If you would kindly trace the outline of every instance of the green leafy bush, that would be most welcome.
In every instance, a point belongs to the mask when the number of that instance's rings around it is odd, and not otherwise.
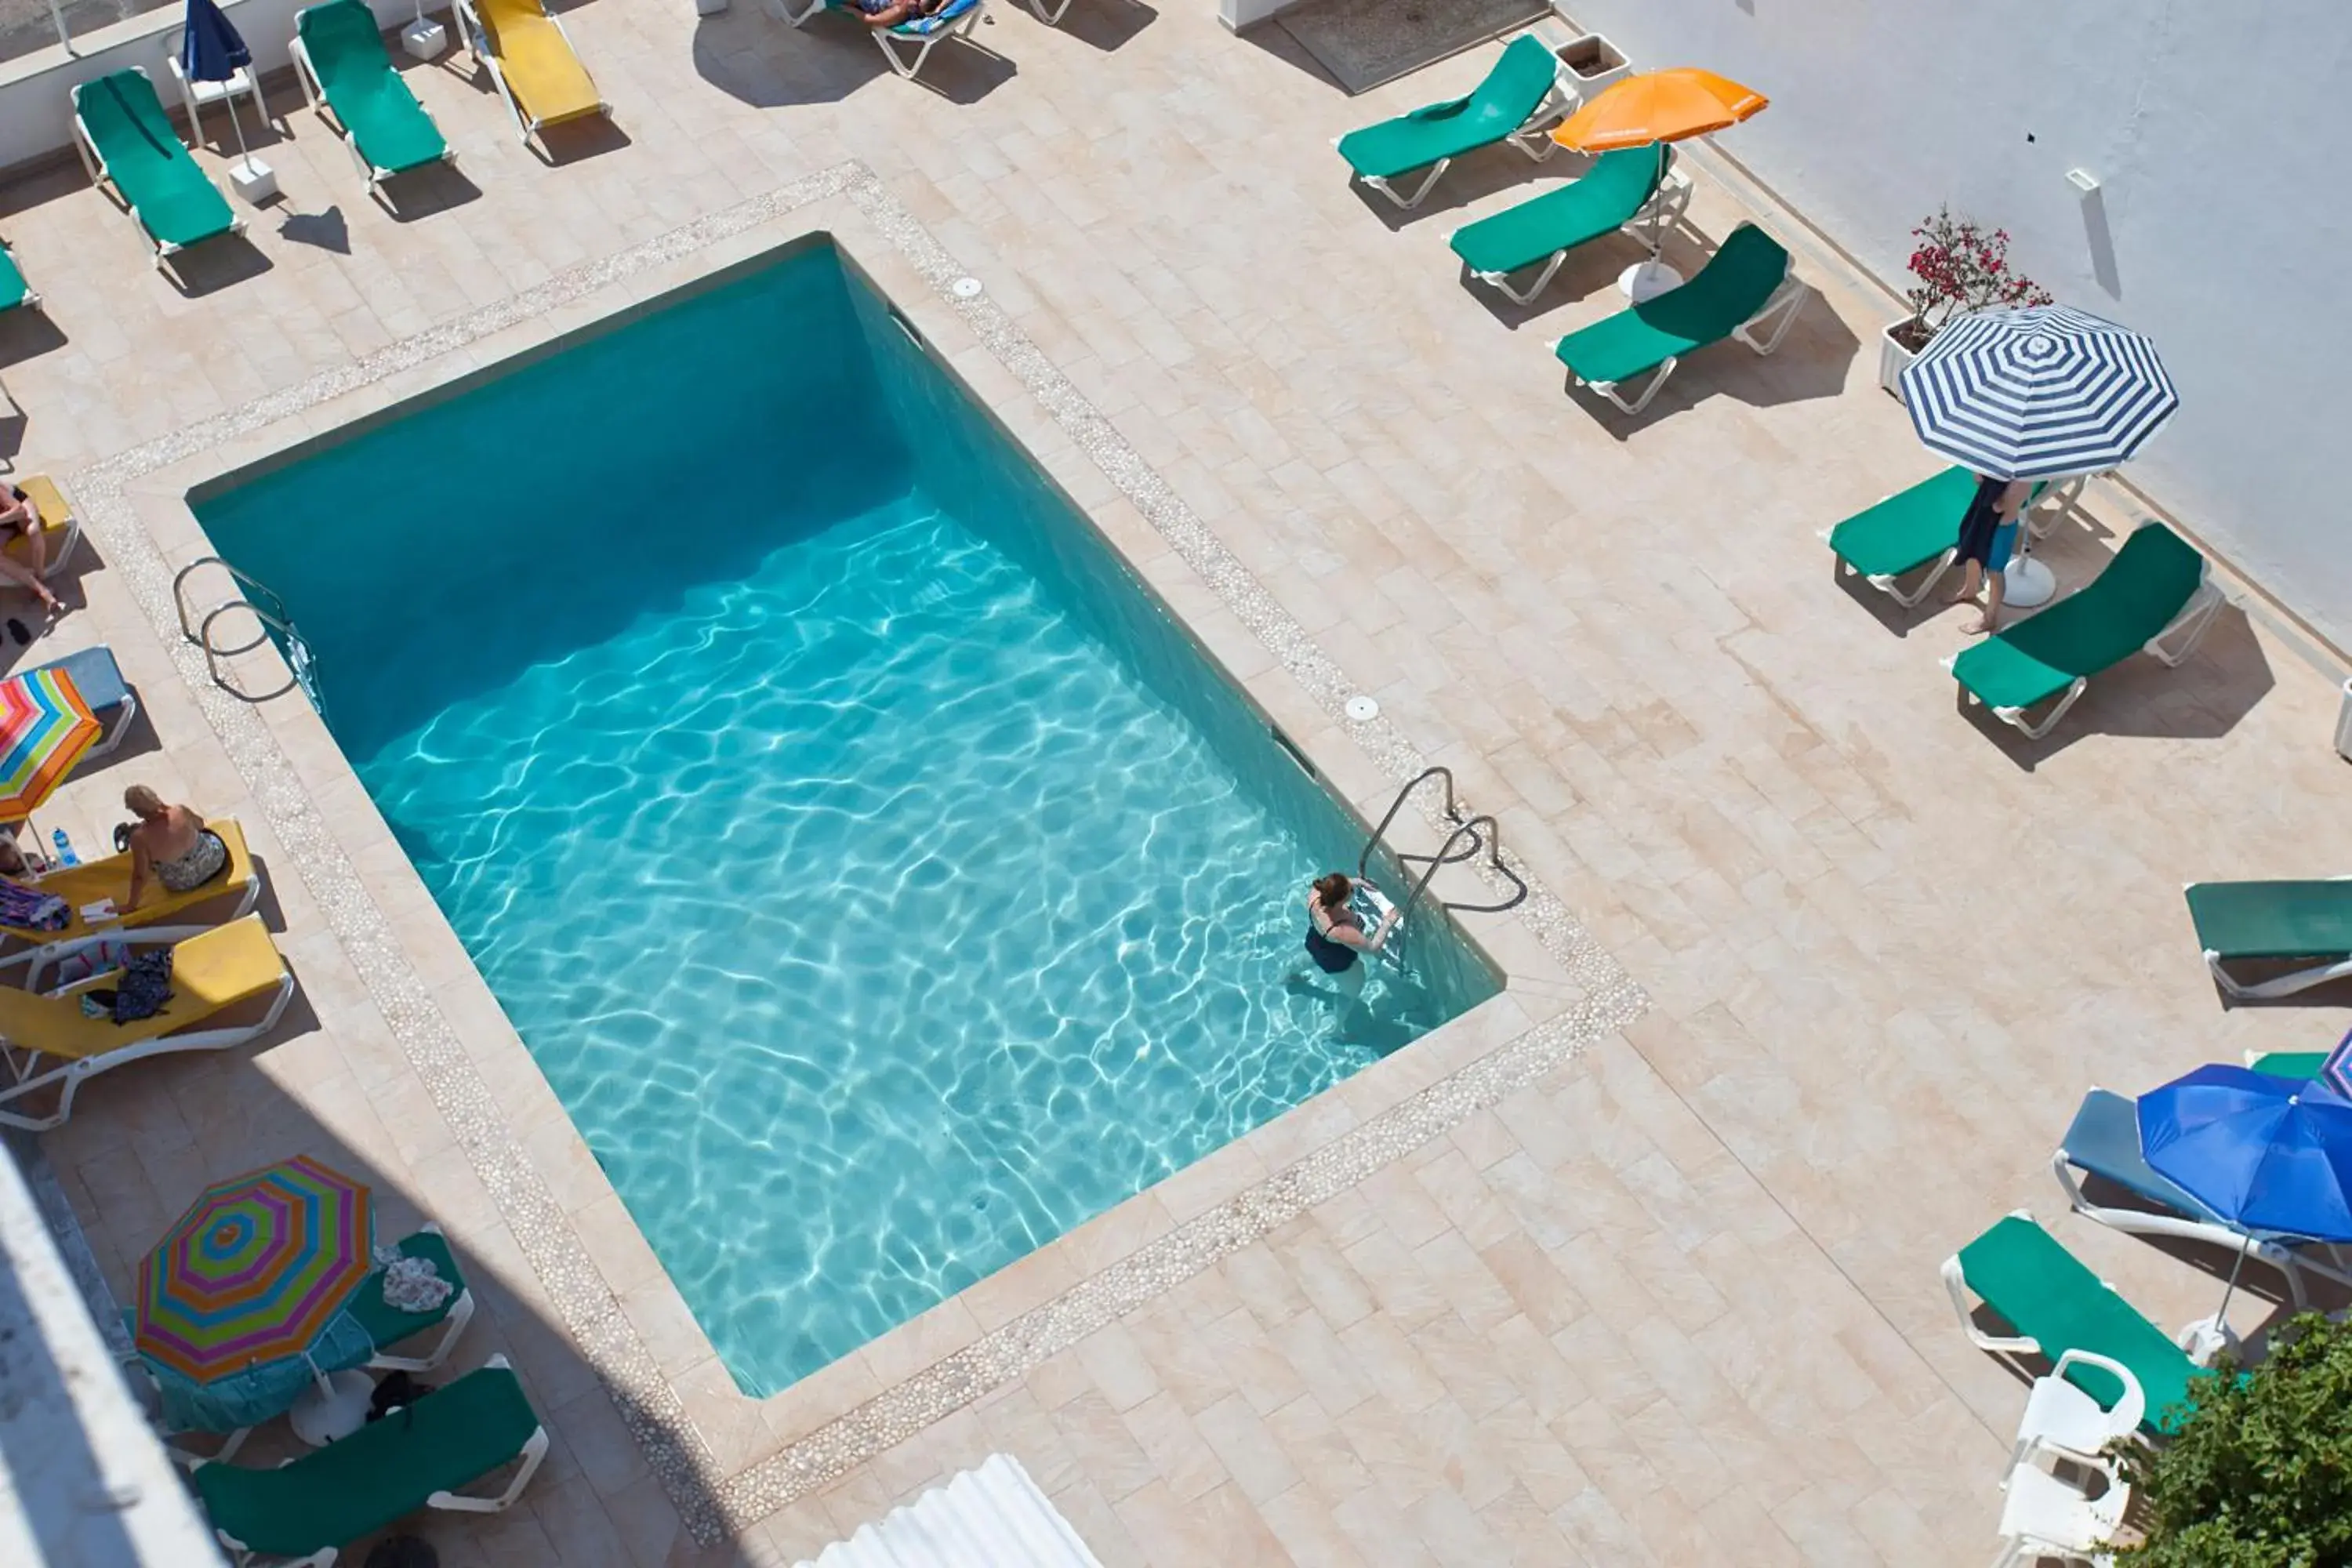
[[[2352,1563],[2352,1328],[2311,1312],[2273,1335],[2273,1353],[2246,1376],[2200,1382],[2197,1410],[2170,1442],[2154,1452],[2131,1447],[2125,1453],[2125,1473],[2137,1492],[2132,1517],[2147,1521],[2146,1542],[2116,1556],[2136,1568],[2324,1568]]]

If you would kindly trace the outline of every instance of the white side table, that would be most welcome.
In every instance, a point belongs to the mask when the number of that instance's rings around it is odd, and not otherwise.
[[[266,121],[268,112],[258,92],[251,68],[239,67],[226,82],[191,81],[186,78],[179,54],[175,50],[166,56],[170,74],[178,85],[191,121],[192,131],[197,143],[204,140],[198,110],[204,106],[226,103],[236,98],[250,99]]]
[[[420,14],[418,18],[402,29],[401,38],[404,50],[416,60],[428,62],[438,58],[446,47],[446,31],[439,23],[426,19]]]

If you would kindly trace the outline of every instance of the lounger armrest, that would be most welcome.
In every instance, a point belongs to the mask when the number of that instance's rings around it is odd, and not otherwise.
[[[1733,335],[1761,355],[1769,355],[1777,350],[1792,326],[1811,289],[1791,273],[1779,285],[1758,311],[1733,330]],[[1768,336],[1759,341],[1753,331],[1778,312],[1780,318]]]
[[[520,1465],[504,1490],[496,1498],[478,1498],[445,1490],[436,1490],[427,1498],[427,1508],[448,1511],[492,1513],[505,1510],[518,1499],[543,1460],[551,1442],[543,1424],[536,1428],[520,1451]]]
[[[194,939],[217,928],[205,925],[151,926],[130,928],[111,926],[41,948],[43,966],[86,951],[106,942],[130,945],[169,945]]]
[[[2070,1367],[2078,1364],[2089,1365],[2114,1376],[2123,1386],[2124,1392],[2111,1410],[2120,1425],[2135,1430],[2145,1417],[2147,1402],[2144,1388],[2130,1368],[2117,1360],[2097,1352],[2077,1348],[2070,1348],[2062,1352],[2054,1364],[2053,1376],[2063,1377]]]
[[[2089,1203],[2074,1175],[2074,1168],[2066,1149],[2063,1145],[2052,1155],[2051,1163],[2053,1173],[2067,1198],[2071,1208],[2079,1214],[2094,1206]]]
[[[1947,1258],[1941,1268],[1941,1275],[1963,1329],[1972,1342],[1988,1351],[2019,1353],[2040,1353],[2042,1346],[2032,1338],[2006,1338],[1990,1335],[1978,1327],[1968,1301],[1968,1289],[1958,1254]]]

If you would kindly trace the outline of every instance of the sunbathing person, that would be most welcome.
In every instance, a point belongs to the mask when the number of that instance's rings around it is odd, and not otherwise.
[[[186,892],[219,876],[229,863],[227,844],[190,807],[165,804],[152,788],[136,784],[125,791],[124,803],[141,820],[131,831],[127,847],[133,857],[129,894],[121,910],[126,913],[138,906],[150,877],[172,893]]]
[[[933,16],[941,8],[946,0],[851,0],[854,8],[869,27],[879,30]]]
[[[46,543],[37,509],[20,488],[0,485],[0,576],[28,588],[37,598],[47,615],[61,615],[65,607],[40,577],[46,563]],[[5,544],[19,539],[26,542],[25,561],[5,552]]]

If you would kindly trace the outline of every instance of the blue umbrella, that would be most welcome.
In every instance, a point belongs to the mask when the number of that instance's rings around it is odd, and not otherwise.
[[[2246,1236],[2213,1323],[2221,1323],[2247,1250],[2259,1235],[2280,1235],[2333,1242],[2352,1241],[2352,1104],[2320,1084],[2300,1083],[2232,1066],[2215,1064],[2200,1068],[2140,1098],[2137,1104],[2142,1152],[2149,1165],[2201,1201]]]
[[[227,83],[252,62],[249,49],[215,0],[188,0],[180,63],[184,73],[189,81]],[[225,100],[244,163],[251,164],[236,111],[233,95]]]
[[[2053,479],[2111,469],[2134,456],[2178,408],[2179,396],[2151,342],[2137,332],[2069,307],[2049,306],[1974,312],[1945,327],[1899,377],[1906,406],[1920,439],[1930,448],[1988,476],[2011,479]]]

